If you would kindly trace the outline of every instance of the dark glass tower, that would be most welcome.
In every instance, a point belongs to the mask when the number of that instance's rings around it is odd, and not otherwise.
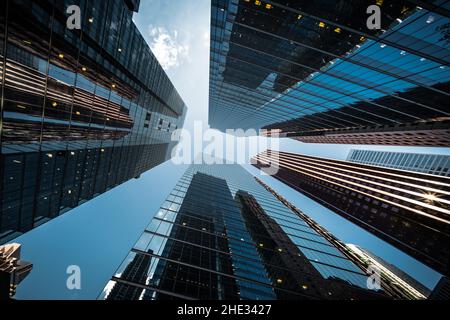
[[[385,285],[389,285],[399,298],[405,300],[421,300],[425,299],[429,296],[431,291],[428,288],[396,266],[388,262],[369,251],[358,246],[347,244],[347,247],[359,257],[360,257],[366,266],[376,266],[380,272],[381,276],[381,280]]]
[[[115,287],[126,285],[128,290],[144,290],[137,299],[150,300],[175,299],[206,299],[219,300],[242,299],[362,299],[385,298],[384,294],[367,290],[367,276],[363,270],[350,260],[346,247],[302,213],[291,209],[239,165],[192,165],[180,180],[104,290],[99,299],[129,299],[131,296],[115,296]],[[135,269],[135,261],[151,256],[149,267],[139,275],[129,273],[130,268]]]
[[[139,1],[129,0],[81,1],[5,0],[1,2],[0,31],[1,110],[0,125],[1,161],[0,178],[0,244],[25,232],[142,173],[168,159],[172,148],[171,135],[174,130],[182,126],[187,108],[132,21],[132,12],[138,10]],[[69,30],[66,26],[68,15],[65,11],[69,5],[78,5],[81,10],[81,30]]]
[[[278,172],[272,176],[283,182],[345,218],[384,240],[425,264],[443,274],[449,274],[450,256],[450,181],[448,177],[437,176],[408,171],[385,168],[330,159],[314,157],[284,152],[267,151],[255,157],[254,166],[264,170],[267,165],[278,166]]]
[[[447,277],[442,277],[437,285],[431,294],[429,298],[431,300],[439,300],[446,301],[450,300],[450,279]]]
[[[146,272],[150,266],[151,261],[152,257],[152,251],[148,251],[149,255],[138,255],[128,264],[123,273],[123,277],[135,283],[140,283],[146,280]],[[111,290],[110,294],[108,296],[108,300],[139,300],[144,290],[143,288],[135,286],[131,286],[123,283],[117,283]]]
[[[365,11],[375,1],[279,0],[272,1],[228,0],[212,0],[209,120],[211,127],[224,131],[228,128],[257,129],[272,130],[281,135],[312,143],[333,143],[444,146],[450,146],[450,124],[446,107],[449,94],[450,69],[448,32],[450,3],[443,1],[421,2],[417,8],[417,1],[376,1],[381,9],[382,31],[368,29],[366,23],[369,16]]]

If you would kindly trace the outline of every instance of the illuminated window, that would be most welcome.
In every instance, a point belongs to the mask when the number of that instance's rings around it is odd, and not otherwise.
[[[337,27],[339,28],[334,29],[334,32],[339,33],[341,33],[341,28]]]
[[[325,23],[321,22],[319,22],[319,27],[324,28],[325,27]]]

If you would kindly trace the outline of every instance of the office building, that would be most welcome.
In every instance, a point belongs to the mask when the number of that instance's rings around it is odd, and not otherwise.
[[[352,244],[347,244],[348,248],[362,259],[367,268],[371,266],[377,269],[381,274],[381,280],[385,286],[388,286],[395,292],[399,299],[416,300],[422,300],[427,298],[430,294],[430,290],[415,279],[394,265],[389,263],[367,250]]]
[[[148,255],[136,255],[132,261],[128,264],[124,271],[122,276],[127,279],[135,283],[143,283],[146,279],[146,273],[150,266],[152,258],[152,251],[150,250]],[[116,283],[111,290],[108,296],[108,300],[139,300],[145,289],[135,286],[131,286],[121,283]]]
[[[449,274],[450,256],[450,191],[450,178],[368,165],[291,153],[273,151],[269,150],[255,157],[252,165],[265,171],[269,164],[271,173],[278,168],[273,177],[283,182],[294,189],[389,243],[414,258],[443,274]]]
[[[447,277],[442,277],[433,291],[429,297],[430,300],[443,300],[447,301],[450,300],[450,279]]]
[[[450,76],[449,46],[446,32],[450,19],[450,8],[447,2],[428,4],[421,0],[419,8],[417,1],[328,1],[294,1],[212,0],[209,122],[211,127],[224,131],[229,128],[261,129],[266,136],[276,134],[309,143],[372,144],[424,146],[450,146],[450,124],[447,107]],[[381,9],[382,30],[368,30],[366,9],[376,3]]]
[[[368,150],[351,150],[348,156],[347,161],[383,167],[419,172],[436,175],[446,176],[450,176],[450,156],[446,155],[409,153]]]
[[[171,140],[172,132],[182,126],[187,108],[131,19],[134,12],[138,10],[139,0],[74,1],[16,0],[1,0],[0,33],[1,107],[0,228],[0,243],[4,243],[45,222],[133,178],[168,159],[174,144]],[[70,3],[81,8],[81,29],[70,30],[66,25],[69,15],[65,12]]]
[[[31,271],[33,266],[31,263],[20,260],[21,245],[16,243],[8,244],[9,245],[0,246],[0,300],[7,300],[14,297],[17,287],[22,281]]]
[[[367,289],[367,273],[349,258],[347,247],[298,210],[291,208],[271,191],[239,165],[191,165],[179,181],[103,291],[99,299],[113,300],[128,299],[154,300],[177,299],[227,300],[246,299],[257,300],[290,299],[387,299],[386,294]],[[116,292],[118,287],[134,294],[118,296]]]

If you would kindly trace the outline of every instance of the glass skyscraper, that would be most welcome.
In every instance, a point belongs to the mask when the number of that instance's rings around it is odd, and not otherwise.
[[[377,267],[380,271],[382,281],[389,283],[391,288],[393,288],[398,295],[403,299],[414,300],[422,300],[427,298],[431,293],[429,289],[400,269],[394,265],[389,263],[371,252],[358,246],[351,244],[347,244],[348,248],[362,259],[367,266],[371,265]]]
[[[109,300],[139,300],[187,299],[225,300],[234,299],[358,299],[387,298],[385,294],[367,289],[367,274],[350,259],[346,246],[300,211],[292,207],[239,165],[191,165],[179,181],[103,291],[99,298]]]
[[[173,131],[182,126],[187,108],[131,19],[134,12],[138,10],[139,0],[106,0],[102,1],[82,0],[53,1],[39,0],[2,0],[1,4],[0,29],[1,111],[0,124],[1,161],[0,174],[0,243],[5,242],[130,179],[139,177],[142,173],[169,158],[173,144],[170,139]],[[70,30],[66,25],[69,15],[66,11],[69,5],[78,5],[81,10],[81,29]]]
[[[429,299],[434,300],[439,300],[446,301],[450,300],[450,278],[448,277],[442,277],[430,296]]]
[[[284,183],[387,242],[414,258],[443,274],[450,274],[450,179],[446,177],[374,166],[344,161],[269,150],[260,154],[254,158],[254,166],[264,170],[270,164],[270,172],[276,166],[279,170],[272,176]]]
[[[263,129],[267,135],[274,133],[309,143],[328,143],[439,146],[450,146],[450,130],[447,107],[449,94],[450,69],[448,32],[450,1],[421,2],[419,8],[416,1],[385,0],[381,1],[329,1],[325,0],[303,1],[274,0],[269,2],[248,0],[212,0],[209,122],[212,127],[223,131],[228,128]],[[368,6],[376,4],[381,8],[382,30],[369,30],[366,23],[369,16],[366,12]]]
[[[444,176],[450,176],[450,156],[446,155],[408,153],[383,151],[367,150],[351,150],[348,156],[347,161],[384,167],[425,173]]]

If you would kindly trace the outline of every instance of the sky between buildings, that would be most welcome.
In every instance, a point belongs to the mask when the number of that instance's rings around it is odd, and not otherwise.
[[[169,161],[146,173],[136,180],[132,180],[29,232],[15,241],[23,244],[22,257],[34,263],[32,274],[20,285],[16,298],[21,299],[95,299],[118,267],[171,190],[185,171],[188,165],[176,165]],[[202,121],[203,127],[207,128],[209,79],[209,50],[210,0],[169,1],[165,0],[141,0],[141,9],[133,19],[189,108],[185,128],[192,131],[195,121]],[[431,288],[438,282],[440,275],[380,240],[271,177],[260,177],[278,192],[342,240],[360,245],[401,268]],[[280,150],[345,160],[349,150],[358,146],[303,144],[287,138],[280,142]],[[81,267],[82,290],[68,290],[66,286],[66,268],[71,265],[77,265]],[[367,149],[409,151],[428,153],[450,154],[450,150],[443,148],[364,147],[359,148]],[[259,174],[255,168],[245,164],[246,169],[255,175]]]

